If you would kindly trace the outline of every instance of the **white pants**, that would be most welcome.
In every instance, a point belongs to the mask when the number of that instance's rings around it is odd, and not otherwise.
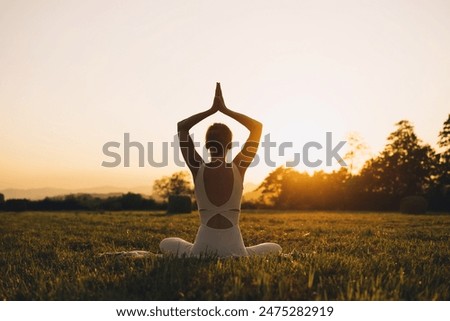
[[[240,230],[238,226],[234,226],[228,229],[214,229],[202,224],[199,229],[194,244],[177,237],[172,237],[161,240],[160,248],[163,253],[179,256],[198,256],[202,254],[214,254],[220,257],[239,256],[251,256],[273,254],[277,254],[281,253],[281,247],[275,243],[264,243],[249,247],[245,247],[242,238]]]

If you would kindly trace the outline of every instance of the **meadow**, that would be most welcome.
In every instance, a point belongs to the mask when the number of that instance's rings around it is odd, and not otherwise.
[[[197,213],[168,216],[161,212],[42,212],[0,213],[0,300],[450,300],[450,214],[409,215],[394,213],[357,212],[273,212],[243,211],[241,218],[241,228],[246,246],[268,241],[278,242],[283,248],[283,254],[278,256],[231,258],[204,257],[183,259],[157,256],[137,259],[128,257],[100,256],[101,253],[113,251],[146,250],[158,253],[160,240],[169,236],[177,236],[193,241],[198,227]]]

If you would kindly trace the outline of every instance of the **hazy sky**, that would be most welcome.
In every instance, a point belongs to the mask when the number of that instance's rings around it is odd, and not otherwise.
[[[433,146],[450,110],[450,2],[446,0],[362,1],[165,1],[106,1],[0,0],[0,184],[0,188],[66,187],[75,188],[108,185],[121,186],[150,185],[153,179],[180,169],[173,164],[172,148],[169,152],[170,165],[164,168],[138,167],[137,153],[132,154],[131,167],[103,168],[100,163],[112,160],[102,153],[102,146],[109,141],[123,142],[125,133],[130,133],[131,139],[143,143],[154,142],[156,160],[161,159],[162,141],[172,142],[177,121],[211,106],[216,80],[221,82],[227,106],[263,121],[265,133],[278,143],[290,141],[294,146],[291,153],[301,151],[303,144],[311,140],[325,144],[325,132],[332,132],[335,141],[344,139],[348,132],[358,132],[375,153],[381,150],[396,121],[407,118],[414,124],[419,137]],[[247,180],[259,183],[272,168],[262,164],[248,171]],[[196,140],[202,140],[206,126],[213,121],[208,120],[195,128]],[[242,141],[247,135],[235,122],[230,123],[237,139]],[[283,157],[274,157],[278,166],[291,159],[289,153]],[[224,117],[216,116],[214,120],[227,121]]]

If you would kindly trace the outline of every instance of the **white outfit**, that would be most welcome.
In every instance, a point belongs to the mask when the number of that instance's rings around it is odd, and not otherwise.
[[[278,244],[272,243],[263,243],[255,246],[245,247],[239,226],[239,220],[243,185],[242,178],[238,169],[232,162],[231,164],[233,175],[233,188],[229,200],[220,206],[216,206],[209,201],[205,189],[203,176],[204,177],[205,164],[203,162],[198,171],[195,181],[195,191],[200,217],[201,224],[198,230],[195,240],[193,244],[180,238],[172,237],[163,239],[160,244],[160,248],[163,253],[173,254],[179,256],[198,256],[202,254],[214,254],[221,257],[275,254],[281,252],[281,248]],[[231,222],[232,227],[223,229],[217,229],[207,226],[208,221],[219,214]]]

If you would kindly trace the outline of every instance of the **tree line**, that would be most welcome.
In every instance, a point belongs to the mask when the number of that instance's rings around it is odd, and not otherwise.
[[[112,196],[104,198],[95,196],[88,194],[72,194],[59,197],[45,198],[41,200],[17,199],[9,199],[5,201],[3,195],[0,194],[0,210],[7,211],[58,211],[75,210],[110,211],[133,210],[163,210],[168,205],[164,202],[158,202],[151,198],[146,198],[140,194],[128,193],[117,196]]]
[[[311,175],[306,172],[300,172],[292,168],[279,167],[269,174],[258,188],[262,195],[260,200],[252,203],[252,207],[266,207],[279,209],[318,210],[380,210],[384,211],[401,210],[408,212],[423,212],[427,210],[438,211],[450,211],[450,114],[438,136],[439,153],[429,145],[422,142],[416,135],[412,124],[406,120],[402,120],[395,125],[396,129],[388,136],[386,145],[380,153],[366,161],[359,171],[353,172],[352,163],[365,145],[354,141],[346,157],[349,166],[343,167],[331,173],[316,171]]]
[[[256,200],[242,202],[242,208],[269,208],[285,210],[363,210],[392,211],[401,210],[406,212],[445,211],[450,212],[450,114],[438,136],[438,151],[421,141],[415,133],[413,125],[405,119],[395,124],[396,128],[387,138],[387,143],[381,152],[367,160],[360,168],[356,170],[357,159],[365,152],[365,144],[356,136],[352,136],[348,141],[350,149],[344,158],[348,165],[332,172],[317,171],[312,174],[281,166],[272,171],[257,188],[261,196]],[[170,206],[167,201],[171,195],[187,195],[195,206],[192,184],[188,172],[179,171],[170,176],[162,177],[154,182],[153,191],[156,199],[132,193],[102,198],[86,194],[65,196],[34,201],[23,199],[10,199],[5,201],[4,196],[0,193],[0,211],[15,211],[36,210],[40,211],[57,210],[163,210]],[[174,200],[183,201],[182,197]]]

